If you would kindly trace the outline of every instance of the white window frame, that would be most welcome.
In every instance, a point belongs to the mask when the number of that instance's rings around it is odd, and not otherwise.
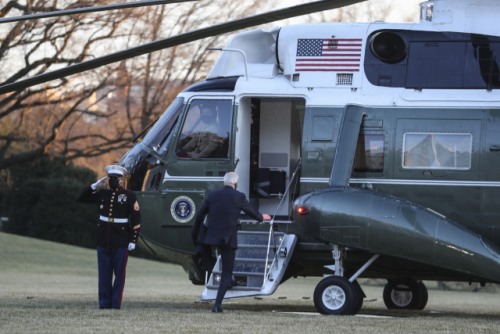
[[[402,158],[401,162],[402,164],[402,168],[406,169],[435,170],[470,170],[472,167],[473,140],[473,133],[454,133],[432,132],[405,132],[403,135]],[[470,155],[469,166],[465,168],[460,167],[432,167],[430,166],[426,167],[406,166],[404,165],[406,142],[406,135],[410,134],[427,135],[470,135]]]

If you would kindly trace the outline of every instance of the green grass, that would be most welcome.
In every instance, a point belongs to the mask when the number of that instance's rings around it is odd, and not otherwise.
[[[290,314],[281,312],[315,312],[312,300],[313,291],[320,278],[300,278],[290,280],[282,285],[273,296],[258,300],[251,298],[232,300],[223,303],[224,314],[213,314],[209,312],[213,304],[196,303],[204,287],[192,285],[180,266],[134,258],[129,258],[126,284],[121,311],[97,310],[97,264],[95,251],[66,245],[0,233],[0,333],[219,333],[440,333],[499,333],[500,324],[499,293],[444,291],[433,290],[433,283],[429,283],[429,304],[422,312],[390,311],[385,308],[382,299],[382,286],[362,285],[368,299],[378,300],[364,304],[360,314],[394,316],[390,318],[344,317],[333,317]],[[312,297],[308,301],[301,297]]]

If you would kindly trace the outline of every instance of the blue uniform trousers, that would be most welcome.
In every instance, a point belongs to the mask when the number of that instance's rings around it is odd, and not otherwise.
[[[117,249],[97,247],[98,267],[98,279],[99,301],[99,306],[102,308],[120,308],[125,280],[125,275],[128,256],[128,249]],[[115,279],[113,283],[113,273],[114,271]]]

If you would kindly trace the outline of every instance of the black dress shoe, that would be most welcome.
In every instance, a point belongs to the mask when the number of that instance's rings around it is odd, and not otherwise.
[[[109,307],[99,306],[99,309],[111,309],[111,307]]]
[[[246,282],[241,280],[239,281],[231,280],[229,287],[229,289],[230,289],[236,286],[246,286]]]
[[[215,304],[212,310],[212,313],[220,313],[224,312],[222,310],[222,308],[220,304]]]

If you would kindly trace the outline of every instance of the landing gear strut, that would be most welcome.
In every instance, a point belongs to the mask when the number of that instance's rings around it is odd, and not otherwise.
[[[428,294],[427,289],[422,281],[417,281],[413,279],[395,279],[393,280],[389,280],[384,289],[383,295],[384,303],[388,309],[404,309],[421,310],[425,308],[428,300]]]
[[[342,247],[334,244],[333,257],[336,265],[329,266],[325,266],[329,269],[335,271],[335,275],[328,276],[317,284],[314,294],[314,303],[316,308],[321,314],[328,315],[352,315],[357,314],[360,310],[365,296],[360,286],[356,280],[359,275],[370,265],[377,259],[379,255],[375,255],[349,279],[343,277],[344,271],[343,265],[344,251]]]

